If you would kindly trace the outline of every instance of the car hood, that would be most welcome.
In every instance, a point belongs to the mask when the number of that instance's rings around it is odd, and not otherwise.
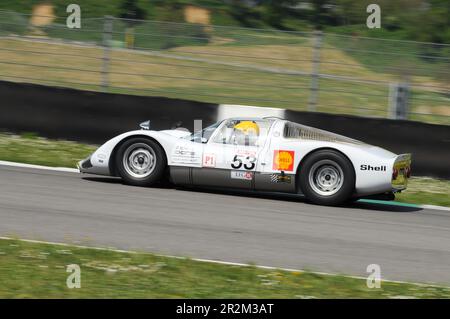
[[[189,131],[182,129],[176,129],[172,130],[163,130],[159,132],[166,134],[179,138],[183,137],[188,136],[191,134]]]

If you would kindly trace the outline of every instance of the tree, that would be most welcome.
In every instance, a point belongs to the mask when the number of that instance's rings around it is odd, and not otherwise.
[[[288,15],[291,9],[290,7],[295,5],[300,1],[296,0],[262,0],[261,3],[263,7],[263,15],[262,17],[265,22],[270,25],[277,28],[283,28],[283,22],[284,18]]]
[[[125,22],[128,27],[125,33],[125,43],[128,48],[133,48],[135,40],[134,31],[134,27],[140,23],[146,16],[146,12],[141,8],[137,4],[137,0],[124,0],[120,7],[120,18],[126,19]]]
[[[146,15],[146,14],[145,10],[144,10],[137,5],[137,0],[124,0],[120,6],[119,11],[120,9],[120,18],[127,19],[127,24],[131,27],[139,23],[139,21],[134,21],[137,20],[141,20],[145,19]]]
[[[430,0],[428,8],[420,11],[413,17],[416,22],[421,21],[418,23],[408,23],[407,29],[410,37],[420,41],[442,43],[450,43],[450,3],[446,0]]]

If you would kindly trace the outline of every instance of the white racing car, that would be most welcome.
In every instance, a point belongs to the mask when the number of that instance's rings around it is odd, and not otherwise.
[[[406,189],[407,180],[410,176],[411,154],[397,155],[381,148],[339,135],[277,118],[231,118],[216,123],[192,134],[182,129],[156,131],[150,130],[150,121],[141,124],[141,130],[131,131],[120,135],[110,140],[97,149],[92,155],[78,164],[80,172],[86,173],[121,177],[125,183],[138,186],[150,186],[166,179],[177,185],[221,188],[244,189],[264,192],[301,193],[309,200],[317,204],[336,205],[364,197],[394,199],[394,193]]]

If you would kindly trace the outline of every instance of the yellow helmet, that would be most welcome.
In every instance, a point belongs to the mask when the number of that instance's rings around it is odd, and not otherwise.
[[[239,130],[243,132],[246,135],[248,135],[252,133],[257,136],[259,136],[260,130],[259,131],[259,126],[253,121],[241,121],[241,122],[235,125],[234,128],[235,130]]]

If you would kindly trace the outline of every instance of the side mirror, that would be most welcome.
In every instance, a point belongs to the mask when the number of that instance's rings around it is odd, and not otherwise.
[[[206,144],[208,140],[204,137],[201,138],[201,143],[205,144],[205,142]]]
[[[141,129],[146,130],[150,130],[150,120],[149,120],[145,122],[142,122],[140,125]]]

